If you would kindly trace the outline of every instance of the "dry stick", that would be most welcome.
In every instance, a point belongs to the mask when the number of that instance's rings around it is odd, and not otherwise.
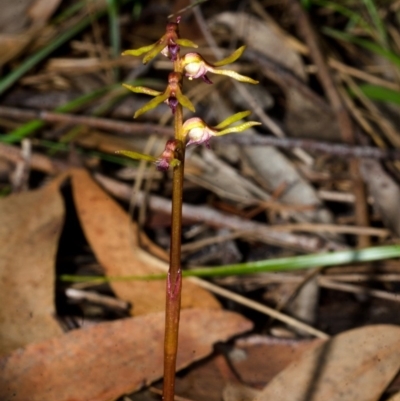
[[[346,144],[336,144],[329,142],[302,139],[286,138],[280,138],[269,136],[237,134],[221,138],[221,141],[237,143],[243,145],[275,146],[280,148],[289,149],[299,148],[310,151],[316,151],[324,154],[343,157],[368,158],[387,160],[400,160],[400,149],[386,150],[370,146],[354,146]],[[0,106],[0,117],[26,120],[39,119],[51,123],[65,123],[73,125],[83,124],[90,127],[121,134],[134,135],[145,135],[154,133],[172,137],[174,131],[169,127],[163,127],[159,125],[146,123],[133,123],[116,120],[63,113],[45,111],[25,110],[17,108]]]
[[[353,284],[341,283],[333,279],[322,277],[321,276],[318,280],[319,285],[326,288],[342,291],[359,294],[363,294],[368,296],[372,296],[378,298],[398,302],[400,302],[400,294],[391,293],[386,291],[367,288],[358,286]]]
[[[64,171],[70,167],[67,163],[57,160],[53,160],[46,156],[38,153],[32,153],[30,156],[30,168],[39,171],[43,172],[47,174],[54,175],[63,171]],[[0,143],[0,158],[4,159],[16,164],[22,161],[23,159],[20,148],[16,146],[8,145]]]
[[[330,72],[319,48],[316,35],[312,28],[310,20],[300,4],[297,0],[288,0],[294,20],[299,31],[302,35],[310,51],[310,55],[314,62],[317,68],[317,74],[324,89],[337,118],[343,141],[350,144],[355,144],[354,129],[353,124],[331,76]],[[355,204],[356,223],[360,226],[369,226],[368,211],[364,184],[360,179],[358,159],[350,160],[350,170],[351,174],[354,178],[354,191],[357,201]],[[370,237],[361,235],[358,239],[358,247],[364,247],[370,246]]]
[[[182,212],[183,217],[187,220],[204,223],[217,228],[228,228],[235,231],[242,230],[252,233],[252,236],[260,241],[270,244],[299,250],[305,252],[315,252],[323,250],[327,251],[331,249],[343,249],[339,245],[332,243],[327,243],[318,238],[281,232],[276,231],[264,224],[229,215],[203,206],[194,206],[187,204],[183,204]],[[65,171],[71,167],[68,163],[62,162],[34,152],[31,156],[31,168],[48,174],[53,175]],[[95,174],[95,178],[102,186],[116,197],[129,202],[131,195],[131,187],[127,185],[100,174]],[[149,203],[149,208],[154,211],[164,213],[168,215],[171,213],[171,201],[155,195],[151,195],[148,199]],[[18,147],[0,143],[0,157],[17,164],[22,159],[21,151]],[[148,200],[142,192],[138,192],[135,202],[139,205]]]
[[[221,138],[221,141],[232,142],[244,145],[274,146],[286,149],[300,148],[311,151],[316,151],[323,154],[337,156],[345,158],[369,158],[387,160],[398,160],[400,157],[400,149],[386,150],[370,146],[354,146],[346,144],[336,144],[328,142],[309,140],[305,139],[283,138],[275,138],[275,137],[256,135],[248,136],[244,135],[236,135],[231,138],[228,136]]]
[[[127,134],[147,135],[156,133],[169,136],[173,136],[174,130],[168,127],[163,127],[155,124],[131,123],[103,118],[85,116],[72,114],[51,112],[47,111],[23,110],[17,108],[5,107],[0,107],[0,117],[4,117],[11,118],[28,120],[37,119],[52,123],[63,123],[75,125],[82,124],[94,128],[102,129],[107,131],[116,132]]]
[[[337,244],[327,243],[318,238],[281,232],[276,231],[264,224],[225,214],[211,208],[203,206],[195,206],[187,204],[183,204],[182,211],[184,217],[193,222],[200,222],[218,228],[224,227],[233,230],[243,230],[252,233],[252,237],[269,244],[296,249],[300,249],[306,252],[315,252],[328,249],[332,246],[336,248]],[[104,188],[118,198],[125,200],[129,200],[130,187],[127,185],[100,174],[95,174],[94,177]],[[154,195],[148,198],[150,209],[156,211],[169,214],[171,209],[171,201]],[[139,191],[135,201],[139,203],[145,200],[144,195]]]
[[[285,323],[290,326],[299,329],[316,337],[325,339],[330,337],[329,335],[310,326],[296,319],[282,313],[274,309],[244,297],[244,296],[237,294],[204,280],[202,280],[196,277],[187,277],[192,281],[214,293],[232,300],[244,305],[250,308],[270,316],[273,318]]]

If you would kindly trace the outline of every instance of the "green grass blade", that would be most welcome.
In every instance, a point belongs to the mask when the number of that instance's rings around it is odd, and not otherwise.
[[[200,268],[183,271],[183,276],[186,277],[194,276],[199,277],[215,277],[239,275],[245,275],[264,272],[275,272],[290,271],[320,267],[347,265],[353,263],[363,263],[400,257],[400,245],[388,245],[390,246],[373,247],[360,250],[352,250],[335,252],[318,254],[313,254],[274,259],[215,267]],[[66,281],[99,281],[103,282],[116,281],[162,279],[166,277],[166,274],[154,274],[156,275],[137,276],[102,277],[94,276],[60,276],[61,280]]]
[[[238,275],[265,272],[274,272],[313,268],[317,267],[334,266],[359,262],[367,262],[397,257],[400,257],[400,245],[387,246],[367,248],[362,250],[354,250],[317,254],[304,255],[292,257],[229,265],[221,267],[211,267],[194,269],[183,272],[184,276],[194,276],[203,277]]]
[[[18,128],[14,130],[8,134],[0,136],[0,142],[7,143],[15,143],[28,136],[45,125],[45,122],[41,120],[32,120]],[[110,87],[106,87],[94,91],[88,94],[85,94],[69,102],[64,105],[57,108],[54,111],[62,113],[62,112],[66,113],[75,110],[84,105],[96,99],[101,96],[105,93],[110,90]]]
[[[400,105],[400,91],[393,90],[388,88],[370,84],[364,84],[359,86],[359,88],[364,95],[373,100],[392,103]]]
[[[381,44],[383,47],[388,48],[388,38],[387,33],[380,17],[377,8],[376,8],[374,0],[363,0],[364,3],[367,9],[371,19],[378,33]]]
[[[330,9],[348,18],[353,26],[358,26],[364,29],[372,35],[374,31],[372,27],[364,20],[360,14],[345,6],[336,2],[331,1],[327,0],[312,0],[312,3],[317,5],[321,7],[325,7]]]
[[[341,40],[356,44],[368,50],[385,58],[392,63],[398,67],[400,67],[400,56],[399,56],[392,52],[375,43],[368,40],[355,37],[349,34],[326,27],[324,27],[323,32],[329,36]]]

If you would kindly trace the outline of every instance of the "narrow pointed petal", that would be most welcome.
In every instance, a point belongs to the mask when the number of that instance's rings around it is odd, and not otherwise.
[[[243,46],[239,48],[229,56],[221,60],[214,63],[212,64],[217,67],[219,66],[222,66],[233,63],[235,61],[242,55],[246,47],[247,46]]]
[[[177,91],[176,96],[180,104],[188,109],[193,112],[195,112],[195,108],[190,100],[186,96],[179,92],[178,93]]]
[[[187,39],[177,39],[175,42],[179,45],[185,47],[198,48],[198,45],[191,41]]]
[[[114,152],[117,154],[121,154],[132,159],[139,160],[143,160],[152,162],[156,162],[157,160],[158,159],[154,157],[146,154],[142,154],[137,152],[124,150]]]
[[[220,131],[215,135],[217,136],[221,136],[230,133],[235,133],[242,132],[249,128],[253,126],[261,125],[261,123],[260,122],[250,121],[234,127],[230,127],[225,129],[225,130]]]
[[[250,115],[251,113],[251,111],[244,111],[235,114],[229,117],[213,128],[215,128],[219,130],[225,128],[230,125]]]
[[[165,41],[161,41],[161,43],[157,44],[154,48],[147,53],[143,59],[143,64],[147,64],[150,61],[157,56],[157,54],[161,52],[166,46],[166,45]]]
[[[136,118],[142,114],[150,110],[155,108],[156,106],[165,101],[168,97],[168,93],[164,93],[164,94],[158,96],[154,98],[144,106],[135,112],[137,113],[134,114],[134,118]]]
[[[220,70],[212,68],[208,68],[209,71],[216,74],[228,76],[241,82],[249,83],[253,84],[257,84],[260,82],[252,79],[252,78],[239,74],[232,70]]]
[[[122,86],[135,93],[148,94],[146,95],[154,96],[158,96],[162,94],[162,92],[151,89],[151,88],[139,86],[134,86],[126,84],[122,84]]]
[[[153,43],[153,44],[141,47],[142,48],[127,50],[122,53],[123,56],[127,55],[138,56],[139,56],[150,51],[155,47],[157,43]]]

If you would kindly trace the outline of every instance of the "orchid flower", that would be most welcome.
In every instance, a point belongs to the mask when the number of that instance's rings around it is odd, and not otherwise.
[[[195,79],[201,77],[207,84],[212,84],[212,81],[205,75],[209,72],[216,74],[225,75],[235,79],[239,81],[254,84],[258,84],[258,81],[254,80],[250,77],[244,76],[232,70],[217,69],[217,67],[232,63],[238,59],[243,53],[246,46],[242,46],[229,56],[222,60],[213,64],[209,63],[198,53],[188,53],[182,57],[181,63],[189,80]]]
[[[180,17],[179,16],[175,22],[169,22],[166,27],[166,32],[156,43],[136,49],[124,51],[121,55],[127,55],[138,56],[145,54],[143,60],[143,64],[147,64],[151,60],[159,53],[160,53],[174,61],[177,59],[177,54],[179,53],[180,47],[178,46],[198,48],[198,46],[194,43],[187,39],[183,39],[179,38],[178,33],[178,25],[180,21]]]
[[[141,93],[150,95],[155,97],[149,102],[144,106],[136,111],[133,118],[137,118],[140,115],[154,108],[162,102],[166,102],[169,106],[173,114],[175,113],[178,103],[187,108],[193,112],[196,110],[190,100],[182,93],[180,85],[180,78],[179,73],[173,72],[169,74],[168,81],[168,86],[164,92],[157,91],[146,87],[138,86],[134,86],[123,84],[123,86],[132,91],[136,93]]]
[[[174,154],[176,147],[176,140],[168,140],[166,144],[165,148],[161,155],[157,158],[146,154],[142,154],[137,152],[124,150],[116,151],[117,154],[121,154],[130,158],[137,160],[143,160],[153,162],[155,165],[157,170],[162,171],[166,171],[170,166],[173,167],[179,166],[180,162],[179,160],[174,158]]]
[[[216,126],[214,127],[210,127],[201,119],[196,117],[188,119],[183,125],[183,132],[189,139],[186,146],[193,144],[200,144],[205,143],[208,148],[210,139],[215,136],[221,136],[230,133],[237,132],[241,132],[253,126],[261,125],[261,123],[253,121],[246,122],[236,126],[230,127],[228,126],[246,117],[252,113],[249,111],[243,111],[235,114],[229,117]]]

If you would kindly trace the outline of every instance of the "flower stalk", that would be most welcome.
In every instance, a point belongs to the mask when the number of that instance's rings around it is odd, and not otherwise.
[[[142,63],[146,63],[161,53],[173,62],[173,71],[169,74],[168,83],[164,92],[157,91],[147,87],[124,85],[129,91],[153,96],[153,99],[135,113],[134,119],[163,102],[167,103],[174,116],[174,138],[167,141],[165,148],[161,155],[156,157],[126,150],[117,152],[131,158],[145,160],[153,162],[158,170],[165,171],[171,167],[173,171],[173,183],[171,221],[170,263],[166,284],[166,302],[164,352],[164,368],[163,401],[174,401],[176,361],[177,356],[179,324],[181,304],[182,278],[181,253],[182,223],[182,208],[185,154],[186,146],[205,143],[208,148],[211,137],[224,135],[230,133],[243,131],[252,126],[261,124],[253,121],[245,122],[238,121],[250,115],[250,111],[240,112],[230,117],[213,127],[208,126],[202,119],[195,117],[183,122],[183,106],[195,113],[195,108],[189,99],[184,95],[182,90],[184,77],[191,79],[202,78],[204,82],[211,84],[210,79],[206,76],[208,72],[225,75],[243,82],[254,84],[259,82],[230,70],[223,70],[216,68],[233,62],[241,56],[245,48],[241,47],[228,57],[214,64],[208,63],[199,53],[189,53],[184,56],[180,56],[180,47],[198,47],[188,39],[181,39],[179,35],[179,28],[180,16],[175,22],[169,22],[164,35],[154,44],[139,49],[125,51],[123,55],[144,56]],[[230,126],[235,123],[239,125]]]

